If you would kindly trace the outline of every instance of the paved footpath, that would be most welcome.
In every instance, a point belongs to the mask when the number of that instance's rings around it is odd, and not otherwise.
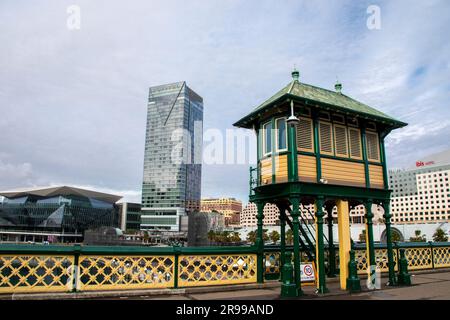
[[[232,286],[198,287],[175,289],[115,291],[64,293],[18,294],[0,295],[0,300],[53,300],[76,299],[111,300],[228,300],[273,300],[280,299],[280,282],[274,280],[259,284],[234,285]],[[368,290],[365,285],[365,280],[361,279],[362,292],[353,294],[340,290],[338,278],[327,278],[327,286],[330,292],[321,296],[315,293],[316,288],[312,286],[302,286],[305,295],[297,299],[348,300],[397,300],[401,299],[412,300],[422,300],[441,299],[450,300],[450,270],[446,270],[420,271],[412,272],[412,286],[406,287],[388,287],[384,285],[378,290]],[[384,284],[388,281],[384,276],[380,282]]]
[[[450,271],[445,272],[419,273],[412,274],[412,281],[413,285],[408,287],[386,287],[384,284],[380,290],[369,291],[363,288],[363,292],[354,294],[341,291],[337,279],[329,279],[328,286],[330,293],[323,295],[319,295],[315,294],[315,288],[310,286],[304,286],[303,290],[305,294],[301,299],[344,300],[420,300],[442,299],[450,300]],[[169,299],[174,300],[213,300],[217,299],[226,300],[272,300],[279,299],[280,286],[274,286],[270,288],[221,292],[195,293],[175,295],[168,295],[152,296],[116,297],[113,299],[128,299],[161,300]],[[361,280],[362,287],[365,287],[365,281]],[[381,283],[386,283],[387,279],[383,278]]]

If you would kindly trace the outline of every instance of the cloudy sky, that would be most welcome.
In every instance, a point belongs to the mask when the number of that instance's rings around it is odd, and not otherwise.
[[[110,1],[35,1],[1,0],[0,8],[0,189],[60,184],[89,187],[124,195],[127,200],[139,201],[142,180],[148,86],[184,80],[204,98],[204,130],[218,129],[224,132],[237,120],[288,83],[294,64],[301,71],[300,81],[332,89],[337,77],[342,82],[344,93],[409,123],[408,127],[393,132],[387,140],[388,163],[391,168],[410,167],[418,159],[450,148],[450,40],[450,0],[413,2],[407,1],[264,1],[258,0],[228,1]],[[248,193],[248,165],[203,165],[202,196],[234,196],[246,202]],[[380,9],[380,29],[369,29],[367,7],[377,5]],[[80,29],[69,29],[66,22],[72,16],[66,11],[71,4],[80,8]]]

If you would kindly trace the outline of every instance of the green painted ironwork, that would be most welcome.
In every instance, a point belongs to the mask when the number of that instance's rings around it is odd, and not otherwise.
[[[392,216],[390,213],[390,201],[383,201],[384,214],[383,216],[385,220],[386,230],[388,258],[389,278],[389,280],[388,285],[392,286],[396,286],[397,285],[397,281],[394,268],[395,268],[395,263],[393,253],[391,234],[391,222],[390,220]]]
[[[321,158],[319,140],[319,121],[317,115],[318,114],[313,113],[313,127],[314,135],[313,133],[314,147],[314,155],[316,158],[316,167],[317,183],[319,183],[322,178],[321,165]]]
[[[365,171],[365,176],[366,188],[370,188],[370,183],[369,166],[367,154],[366,135],[365,126],[364,124],[361,128],[361,133],[362,149],[362,153]]]
[[[411,276],[408,272],[408,262],[405,256],[405,250],[406,249],[402,248],[399,250],[400,254],[399,266],[398,283],[399,285],[403,285],[410,286],[411,284]]]
[[[301,260],[299,244],[300,239],[299,234],[299,198],[294,197],[290,199],[292,205],[292,209],[291,213],[293,228],[293,234],[294,256],[294,268],[295,282],[297,286],[297,295],[299,296],[303,294],[301,287],[300,274],[301,276],[301,265],[300,267]]]
[[[265,202],[256,202],[257,210],[257,236],[255,245],[257,250],[257,283],[264,283],[264,251],[263,228],[263,217],[264,219],[263,211],[265,206]]]
[[[328,235],[328,277],[332,278],[336,276],[336,251],[334,242],[333,229],[333,219],[332,215],[333,207],[329,206],[325,209],[327,209],[327,213]]]
[[[291,254],[290,252],[286,252],[284,258],[282,259],[286,262],[282,265],[281,277],[282,281],[281,290],[281,297],[291,298],[297,296],[297,288],[296,283],[294,280],[293,274],[294,272],[291,261]]]
[[[357,266],[355,260],[355,253],[352,249],[350,252],[350,259],[348,264],[349,274],[347,279],[346,280],[346,286],[348,291],[353,292],[360,292],[361,288],[360,281],[357,274]]]
[[[323,224],[323,218],[324,214],[323,212],[324,198],[319,196],[316,201],[316,212],[317,234],[317,257],[316,257],[318,265],[319,272],[318,277],[318,293],[322,294],[329,292],[326,286],[325,265],[324,247]]]
[[[368,249],[369,255],[370,276],[371,282],[372,280],[372,285],[375,285],[374,280],[375,282],[376,261],[374,244],[373,229],[373,219],[374,215],[372,211],[372,207],[373,201],[370,199],[365,202],[366,217],[367,235],[367,241],[368,241],[366,245]]]

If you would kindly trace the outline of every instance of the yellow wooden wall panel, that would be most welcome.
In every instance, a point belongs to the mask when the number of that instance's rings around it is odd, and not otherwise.
[[[356,186],[365,186],[365,177],[364,164],[349,161],[323,158],[321,159],[322,165],[322,177],[327,180],[331,184],[345,185]]]
[[[316,162],[316,158],[314,156],[298,155],[298,176],[300,181],[312,182],[316,182],[317,176]]]
[[[383,168],[382,166],[374,165],[369,165],[369,174],[370,184],[372,188],[384,188],[384,183]]]

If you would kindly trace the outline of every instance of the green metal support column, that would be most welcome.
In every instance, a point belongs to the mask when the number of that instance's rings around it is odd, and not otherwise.
[[[296,126],[299,121],[298,118],[295,117],[293,109],[293,102],[291,99],[291,109],[292,115],[288,118],[287,122],[288,130],[288,151],[289,155],[288,162],[288,181],[298,181],[298,160],[297,155],[296,132]]]
[[[385,220],[386,230],[387,244],[388,262],[389,276],[389,280],[388,285],[391,286],[396,286],[397,282],[395,272],[395,263],[393,253],[392,241],[391,236],[391,224],[390,220],[392,216],[390,213],[390,201],[388,200],[384,200],[383,202],[384,214],[383,216]]]
[[[376,261],[374,244],[373,229],[373,220],[374,214],[373,216],[372,208],[373,200],[369,199],[364,203],[366,212],[366,242],[367,240],[366,246],[369,257],[369,265],[368,267],[370,271],[369,276],[371,288],[375,288],[376,274]]]
[[[290,201],[292,205],[292,210],[291,212],[293,228],[294,262],[294,278],[297,288],[297,296],[301,296],[303,293],[301,289],[301,265],[300,267],[301,261],[301,256],[299,242],[299,206],[300,202],[298,197],[290,197]]]
[[[313,113],[313,117],[314,135],[314,150],[316,158],[316,167],[317,181],[319,184],[322,178],[321,165],[320,149],[319,140],[319,122],[317,114]]]
[[[285,232],[286,228],[285,213],[285,208],[283,207],[279,207],[280,213],[280,268],[284,267],[285,261],[286,241],[286,237]]]
[[[265,202],[256,202],[257,210],[257,233],[255,246],[257,251],[257,283],[264,283],[264,251],[263,228],[263,219],[264,217],[263,213],[265,205]]]
[[[328,235],[328,242],[329,260],[329,264],[328,277],[332,278],[336,276],[336,251],[334,243],[333,232],[333,218],[332,216],[333,206],[328,206],[327,208],[326,206],[327,213]]]
[[[317,235],[317,253],[318,275],[318,293],[322,293],[321,294],[329,292],[326,286],[325,263],[324,248],[323,225],[323,218],[324,214],[323,209],[324,201],[324,197],[318,196],[316,202],[316,213]]]
[[[389,189],[389,185],[387,169],[387,164],[385,154],[385,148],[384,139],[383,137],[382,139],[380,135],[380,158],[383,166],[383,173],[384,187],[385,189]]]

